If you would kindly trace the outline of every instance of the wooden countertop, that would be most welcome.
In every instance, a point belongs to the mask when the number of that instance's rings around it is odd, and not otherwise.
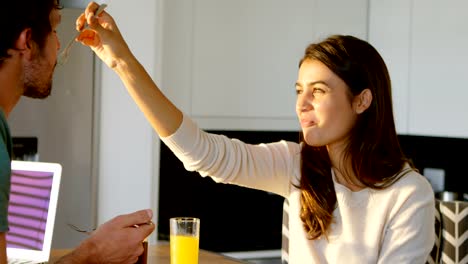
[[[170,264],[170,248],[168,243],[163,243],[165,244],[150,245],[148,249],[148,263],[163,264]],[[199,264],[234,264],[245,263],[245,262],[238,260],[216,253],[200,249],[199,256]],[[53,263],[66,254],[71,251],[68,249],[62,249],[58,250],[51,250],[51,258],[49,263]]]

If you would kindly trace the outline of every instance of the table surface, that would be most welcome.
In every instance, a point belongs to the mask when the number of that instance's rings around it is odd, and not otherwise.
[[[170,264],[170,248],[169,244],[158,244],[156,245],[150,245],[148,248],[148,259],[147,263],[164,264]],[[247,263],[242,261],[238,260],[216,253],[200,249],[199,256],[199,264],[232,264]],[[49,263],[53,263],[66,254],[71,251],[68,249],[57,249],[51,251],[51,258]]]

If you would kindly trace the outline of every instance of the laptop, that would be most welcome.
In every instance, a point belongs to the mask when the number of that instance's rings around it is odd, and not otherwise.
[[[10,162],[12,170],[10,200],[8,212],[9,230],[6,235],[8,263],[41,263],[48,262],[50,254],[59,190],[59,186],[61,178],[62,168],[60,164],[28,161],[14,161]]]

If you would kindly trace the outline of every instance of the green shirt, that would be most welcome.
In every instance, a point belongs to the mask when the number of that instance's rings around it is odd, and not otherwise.
[[[6,119],[5,115],[0,108],[0,232],[4,232],[8,231],[8,209],[10,190],[11,166],[12,141],[9,128]]]

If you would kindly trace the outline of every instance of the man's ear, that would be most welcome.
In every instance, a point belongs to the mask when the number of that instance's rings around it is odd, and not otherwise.
[[[15,50],[19,51],[21,53],[27,58],[30,59],[33,54],[34,45],[34,41],[32,39],[32,34],[31,29],[27,28],[22,31],[19,36],[15,43]]]
[[[363,90],[359,95],[355,96],[354,101],[354,107],[357,114],[360,114],[367,110],[371,104],[373,99],[372,92],[370,91],[371,90],[367,88]]]

